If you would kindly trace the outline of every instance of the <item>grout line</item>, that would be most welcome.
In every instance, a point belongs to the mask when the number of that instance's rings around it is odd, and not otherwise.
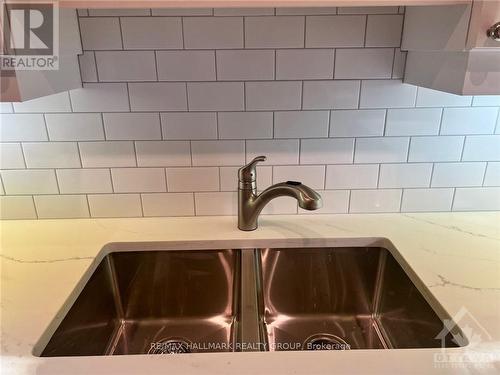
[[[247,48],[246,47],[246,18],[244,15],[242,18],[242,34],[243,42],[242,40],[243,49]]]
[[[136,165],[134,166],[139,167],[138,164],[137,152],[136,147],[136,142],[138,142],[134,140],[133,142],[132,140],[134,154],[135,158],[135,163]]]
[[[192,193],[193,200],[194,216],[198,216],[197,213],[196,201],[195,196],[195,192]]]
[[[156,81],[159,81],[158,65],[157,60],[157,51],[153,51],[154,53],[154,65],[156,77]]]
[[[183,112],[190,112],[189,98],[188,91],[188,84],[189,83],[185,82],[185,89],[186,105],[186,111]]]
[[[454,208],[455,202],[456,190],[458,189],[455,187],[454,186],[453,191],[452,200],[451,209],[450,211],[452,212]]]
[[[377,178],[376,189],[379,189],[380,181],[381,168],[381,164],[378,164]]]
[[[53,169],[53,171],[55,179],[58,192],[59,196],[61,193],[61,192],[58,179],[57,176],[56,169]]]
[[[185,38],[184,33],[185,35],[184,30],[184,17],[180,17],[181,25],[181,31],[182,47],[183,51],[185,48]]]
[[[332,112],[330,109],[328,112],[328,121],[327,134],[327,138],[330,138],[332,133]],[[354,146],[355,148],[355,143]]]
[[[484,187],[486,176],[488,170],[489,164],[491,162],[487,161],[485,167],[483,176],[481,186]]]
[[[275,48],[274,53],[274,59],[273,64],[274,62],[273,80],[277,80],[277,51]]]
[[[106,168],[108,169],[111,185],[112,193],[114,194],[115,192],[113,178],[111,170],[111,168]]]
[[[304,15],[303,18],[304,16],[304,22],[303,39],[303,47],[305,50],[306,46],[306,37],[307,23],[307,19],[308,17]]]
[[[88,194],[85,194],[87,206],[89,214],[89,217],[92,217],[92,213],[91,211],[89,199]]]
[[[365,27],[364,32],[363,47],[366,47],[367,32],[368,16],[370,15],[365,15]]]
[[[333,54],[333,65],[332,76],[332,80],[335,80],[335,73],[337,62],[337,52],[335,48],[333,50],[332,48]]]
[[[463,156],[465,148],[466,140],[467,140],[467,136],[464,136],[464,140],[463,141],[461,153],[460,158],[460,159],[458,160],[463,161]]]
[[[441,133],[442,131],[442,127],[444,116],[444,108],[441,108],[440,114],[440,118],[439,123],[437,136],[442,135]]]
[[[143,198],[143,194],[141,193],[139,193],[139,198],[141,210],[142,217],[144,217],[144,211]]]
[[[35,201],[35,199],[34,195],[31,195],[33,205],[35,213],[37,219],[39,219],[39,216],[37,208]]]
[[[119,27],[120,33],[121,45],[123,51],[124,49],[124,43],[123,38],[122,25],[121,18],[123,17],[118,17]]]
[[[396,56],[396,52],[397,48],[394,48],[393,54],[392,65],[391,75],[391,79],[395,79],[394,76],[395,68]]]
[[[431,171],[430,179],[429,183],[428,188],[432,188],[432,183],[434,176],[435,164],[437,163],[433,162],[432,164]]]
[[[301,81],[301,98],[300,109],[303,110],[304,108],[304,81]]]

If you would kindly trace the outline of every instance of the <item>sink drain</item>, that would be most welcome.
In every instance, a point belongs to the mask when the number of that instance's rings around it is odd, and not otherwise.
[[[304,342],[303,346],[303,350],[347,350],[351,349],[349,344],[346,341],[339,337],[331,334],[316,334],[307,338]]]
[[[191,353],[191,348],[190,350],[191,345],[189,341],[179,338],[167,338],[169,339],[164,339],[157,342],[151,343],[150,350],[149,348],[148,354],[174,354]]]

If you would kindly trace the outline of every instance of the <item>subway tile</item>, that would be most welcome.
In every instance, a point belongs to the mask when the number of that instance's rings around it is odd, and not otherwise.
[[[112,187],[110,173],[109,169],[95,169],[85,168],[83,169],[64,169],[56,170],[57,179],[61,194],[97,193],[112,193]]]
[[[465,140],[465,144],[462,159],[464,161],[500,161],[500,135],[492,135],[488,136],[467,136]]]
[[[298,164],[299,160],[299,140],[257,140],[253,141],[246,141],[246,162],[249,162],[256,157],[262,155],[266,155],[267,160],[260,164],[267,165],[283,165]]]
[[[152,16],[210,16],[213,12],[213,8],[160,8],[154,9],[153,7],[152,12]]]
[[[448,135],[484,134],[492,134],[495,129],[498,112],[498,108],[491,107],[479,108],[468,107],[470,108],[444,108],[441,130],[441,134]]]
[[[219,173],[217,167],[194,167],[192,168],[167,168],[166,172],[167,178],[167,186],[169,192],[182,192],[217,191],[219,190]]]
[[[319,166],[277,166],[273,167],[273,183],[276,183],[290,181],[299,181],[313,189],[323,189],[325,182],[325,165]]]
[[[121,25],[123,36],[123,44],[125,49],[179,49],[183,48],[182,35],[182,27],[181,18],[169,17],[126,17],[121,19]]]
[[[84,17],[89,16],[89,14],[88,9],[77,9],[77,15],[80,17]]]
[[[239,166],[235,167],[219,167],[220,179],[220,191],[237,191],[238,187],[238,171],[240,167]],[[263,190],[268,187],[272,185],[272,166],[258,166],[256,172],[257,178],[256,180],[258,189]]]
[[[490,187],[488,188],[457,188],[456,191],[453,207],[453,211],[493,211],[500,210],[500,188],[496,187]]]
[[[273,199],[264,207],[261,213],[262,215],[297,214],[297,200],[291,197],[286,196],[282,196]]]
[[[275,112],[274,117],[274,138],[315,138],[328,137],[329,117],[328,111],[284,111],[282,112]]]
[[[487,166],[486,173],[484,181],[484,186],[500,186],[500,162],[489,162]]]
[[[381,163],[402,162],[406,162],[408,153],[409,138],[405,137],[376,137],[372,138],[360,138],[356,140],[356,149],[354,159],[354,163]]]
[[[13,219],[36,219],[37,217],[32,197],[30,196],[0,196],[0,219],[4,220]]]
[[[385,110],[337,110],[331,112],[330,137],[345,137],[382,136],[384,133]]]
[[[127,17],[134,16],[146,16],[150,15],[150,9],[133,8],[119,9],[113,8],[108,9],[88,9],[89,16],[123,16],[121,17],[129,16]]]
[[[334,53],[334,49],[315,49],[313,50],[301,49],[276,50],[276,79],[280,80],[307,79],[329,79],[333,78]]]
[[[220,139],[252,139],[273,138],[273,112],[222,112],[218,114],[218,133]]]
[[[453,161],[460,161],[464,140],[464,136],[430,136],[428,137],[415,137],[411,139],[408,162],[430,162],[434,161],[438,162]]]
[[[50,95],[39,98],[26,101],[18,103],[13,103],[14,110],[16,113],[51,112],[71,112],[71,106],[69,97],[68,92],[65,91],[60,93]]]
[[[280,17],[251,17],[245,18],[245,48],[302,48],[304,45],[304,17],[288,16],[282,16]]]
[[[190,145],[189,141],[138,141],[134,144],[136,145],[137,162],[140,167],[154,167],[181,166],[191,166],[191,158]]]
[[[361,87],[360,108],[387,108],[410,107],[414,106],[417,89],[417,87],[415,86],[403,83],[399,80],[371,80],[367,81],[362,81]]]
[[[74,112],[102,112],[129,111],[129,104],[127,90],[127,85],[124,83],[85,83],[82,88],[76,89],[70,91],[71,100]]]
[[[372,213],[395,212],[399,212],[402,190],[400,189],[379,189],[375,190],[351,190],[350,207],[349,213]]]
[[[156,67],[154,51],[95,51],[98,75],[101,82],[134,81],[156,81]]]
[[[80,32],[82,40],[82,44],[83,50],[114,50],[122,48],[122,44],[119,20],[119,18],[113,17],[103,17],[101,18],[79,18],[80,28]]]
[[[140,194],[98,194],[96,195],[88,195],[88,200],[90,208],[91,217],[142,217],[142,212]]]
[[[186,88],[184,83],[171,83],[163,82],[141,83],[128,83],[130,102],[132,111],[182,111],[187,110]]]
[[[366,79],[391,78],[392,74],[394,54],[394,49],[390,48],[359,48],[357,49],[340,49],[336,50],[335,67],[335,79]]]
[[[53,170],[3,170],[1,175],[6,195],[31,194],[58,194],[58,189],[54,172]]]
[[[403,79],[406,63],[407,53],[406,51],[402,51],[398,48],[399,49],[395,49],[394,61],[392,74],[392,78],[395,79]]]
[[[42,114],[0,114],[0,140],[5,142],[14,141],[42,141],[47,140],[47,132],[46,132],[44,119]]]
[[[0,102],[0,114],[7,113],[11,113],[13,112],[13,108],[12,103],[4,102]]]
[[[335,15],[338,8],[334,7],[285,7],[283,8],[276,8],[276,15],[326,15]]]
[[[163,138],[175,140],[183,139],[187,140],[208,139],[217,139],[217,122],[216,113],[208,112],[207,113],[197,112],[187,113],[160,113],[161,119]]]
[[[366,16],[362,15],[340,15],[342,16],[334,15],[330,16],[306,16],[306,39],[305,44],[306,48],[336,47],[362,47],[364,43]]]
[[[441,108],[410,108],[406,109],[389,109],[387,112],[387,117],[385,134],[388,136],[401,136],[424,135],[437,135],[439,132],[442,110]]]
[[[245,84],[246,94],[246,108],[249,110],[285,110],[300,109],[301,105],[301,94],[302,82],[289,81],[291,82],[248,82]]]
[[[500,95],[482,95],[480,96],[474,96],[472,103],[472,106],[491,106],[500,107]]]
[[[207,192],[205,193],[195,193],[195,199],[196,215],[201,216],[225,216],[230,215],[232,216],[237,214],[237,196],[236,192]]]
[[[101,115],[97,113],[82,113],[60,114],[55,114],[47,113],[45,117],[48,132],[50,140],[55,141],[76,141],[99,140],[104,140],[104,133]]]
[[[158,113],[104,113],[103,116],[104,126],[107,140],[149,140],[160,139],[162,138],[161,134],[160,119]]]
[[[184,40],[186,49],[220,49],[243,48],[243,17],[185,17],[183,21]]]
[[[376,188],[378,179],[379,166],[374,164],[360,165],[348,165],[328,165],[326,175],[326,189],[357,189]]]
[[[420,86],[418,89],[416,104],[417,107],[461,107],[470,106],[472,101],[472,96],[462,96],[444,92],[426,88]]]
[[[462,187],[481,186],[485,172],[486,166],[486,162],[478,163],[472,163],[439,163],[435,164],[433,174],[431,185],[433,187]]]
[[[368,15],[366,30],[366,41],[365,43],[367,47],[399,47],[401,42],[402,29],[404,16],[402,15]]]
[[[215,64],[215,51],[156,51],[156,55],[158,75],[158,79],[161,81],[212,81],[216,79]]]
[[[350,192],[347,190],[335,190],[331,191],[325,190],[319,190],[318,193],[322,196],[323,206],[317,210],[313,211],[304,210],[299,207],[298,214],[332,214],[347,213],[349,208],[349,196]]]
[[[450,211],[452,206],[453,194],[453,188],[433,188],[431,189],[404,189],[403,194],[401,212],[443,212]]]
[[[89,217],[89,210],[86,195],[46,195],[44,196],[35,196],[34,200],[39,219],[40,218],[50,218],[54,219],[61,218],[85,218]]]
[[[360,86],[360,81],[356,80],[346,80],[342,81],[308,81],[303,83],[303,109],[352,109],[358,107],[358,102]]]
[[[0,169],[21,169],[25,167],[24,159],[20,143],[0,143]]]
[[[128,167],[135,166],[136,164],[133,142],[125,141],[109,141],[105,142],[84,142],[79,144],[83,168],[102,167]]]
[[[338,14],[398,14],[398,6],[368,6],[366,7],[338,7]]]
[[[379,188],[420,188],[429,187],[431,179],[432,167],[431,163],[420,164],[380,164]]]
[[[27,168],[76,168],[81,167],[77,144],[76,142],[43,142],[39,143],[24,143],[23,147]]]
[[[192,216],[195,214],[194,209],[194,199],[193,194],[189,193],[150,193],[141,195],[144,214],[145,217],[176,216]]]
[[[115,168],[111,169],[112,181],[115,193],[147,192],[161,192],[166,191],[166,187],[165,170],[162,168]]]
[[[274,8],[214,8],[214,16],[255,16],[274,15]]]
[[[244,141],[238,141],[192,141],[191,144],[193,166],[220,166],[243,165],[245,161],[245,145]]]
[[[193,111],[211,111],[209,110],[221,111],[244,110],[244,86],[242,82],[201,82],[199,83],[188,83],[187,86],[188,93],[189,109]]]
[[[273,80],[274,76],[275,64],[274,59],[275,55],[274,51],[266,50],[221,50],[216,52],[217,64],[217,80]]]
[[[352,163],[354,146],[354,139],[343,138],[345,139],[305,139],[301,140],[300,164],[335,164]]]

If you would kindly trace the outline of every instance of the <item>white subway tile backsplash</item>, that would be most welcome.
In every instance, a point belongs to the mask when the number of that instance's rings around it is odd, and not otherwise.
[[[187,111],[186,87],[184,83],[172,83],[160,82],[144,83],[134,82],[128,84],[131,110],[134,111]]]
[[[276,79],[280,80],[309,79],[329,79],[333,78],[334,55],[334,49],[286,49],[286,50],[276,50]]]
[[[0,105],[0,114],[5,113],[12,113],[13,111],[13,107],[12,103],[5,102],[1,102]]]
[[[114,189],[114,192],[119,193],[147,192],[161,192],[166,191],[165,169],[161,168],[115,168],[111,169],[112,181]]]
[[[426,88],[420,86],[418,89],[416,104],[417,107],[461,107],[470,106],[472,101],[472,96],[461,96]]]
[[[249,17],[245,18],[245,48],[300,48],[304,47],[304,17],[296,16],[281,16],[279,17]]]
[[[104,140],[104,134],[101,114],[95,113],[79,113],[57,114],[47,113],[45,116],[49,138],[52,141],[76,141],[99,140]]]
[[[429,187],[431,179],[432,167],[432,163],[425,163],[419,164],[408,163],[404,164],[383,164],[380,166],[379,185],[380,188],[420,188]]]
[[[408,160],[410,162],[429,162],[434,161],[438,162],[453,161],[460,161],[464,141],[464,136],[446,136],[436,137],[430,136],[428,137],[414,137],[411,141]]]
[[[354,139],[347,138],[339,139],[305,139],[301,140],[300,164],[337,164],[352,163],[354,147]]]
[[[74,112],[102,112],[129,111],[129,104],[126,83],[85,83],[82,88],[69,91]]]
[[[270,15],[274,15],[274,8],[214,8],[214,16],[253,16]]]
[[[82,41],[82,46],[84,50],[114,50],[122,48],[122,44],[119,18],[111,17],[90,18],[82,17],[79,20],[81,37]]]
[[[107,140],[153,140],[162,138],[161,134],[160,119],[158,113],[104,113],[103,118],[106,137]]]
[[[362,47],[364,43],[366,16],[362,15],[334,15],[330,16],[306,16],[306,25],[305,48],[314,48],[331,47],[335,48],[342,47]]]
[[[131,8],[121,9],[112,8],[110,9],[88,9],[88,15],[91,16],[146,16],[150,15],[150,9]]]
[[[441,134],[448,135],[481,134],[492,134],[495,129],[498,112],[498,108],[492,107],[478,107],[476,108],[445,108],[443,112],[443,116],[441,128]]]
[[[213,12],[213,8],[162,8],[154,9],[154,7],[151,11],[153,16],[210,16]]]
[[[483,95],[479,96],[474,97],[472,102],[472,106],[491,106],[500,107],[500,95]]]
[[[215,62],[215,51],[156,51],[156,59],[159,81],[212,81],[216,79]]]
[[[95,54],[99,79],[100,82],[137,81],[157,81],[155,55],[153,51],[97,51]]]
[[[442,110],[441,108],[408,108],[406,109],[388,109],[385,134],[388,136],[398,136],[437,135],[439,132]]]
[[[350,192],[347,190],[319,190],[318,193],[322,196],[323,205],[321,208],[315,211],[310,211],[302,209],[299,206],[298,213],[301,214],[312,214],[316,213],[321,214],[332,214],[347,213],[349,209],[349,198]]]
[[[20,169],[25,168],[25,164],[23,154],[20,143],[0,143],[0,169]]]
[[[1,176],[6,195],[46,194],[58,194],[58,189],[55,174],[53,170],[5,170],[1,172]]]
[[[257,140],[253,141],[246,141],[246,162],[249,162],[258,156],[263,155],[267,156],[267,161],[260,164],[269,165],[283,165],[298,164],[299,160],[299,140]]]
[[[0,140],[4,142],[17,141],[42,141],[47,140],[47,131],[46,133],[44,118],[42,114],[0,114]]]
[[[331,112],[330,137],[353,137],[376,136],[381,136],[384,134],[385,110],[337,110]]]
[[[205,191],[219,191],[219,172],[217,167],[194,167],[192,168],[167,168],[166,172],[167,178],[167,186],[169,192],[182,192]]]
[[[208,141],[192,141],[191,144],[193,166],[234,166],[243,165],[245,161],[245,142],[240,140],[236,141]]]
[[[216,52],[217,66],[217,80],[273,80],[275,67],[275,55],[274,51],[268,50],[220,50]]]
[[[357,189],[376,188],[378,179],[379,167],[378,165],[372,164],[363,165],[359,164],[360,165],[328,165],[326,173],[326,189]]]
[[[123,38],[123,44],[125,49],[182,49],[183,45],[182,36],[182,25],[181,18],[173,17],[126,17],[121,19],[121,26]]]
[[[436,188],[432,189],[404,189],[403,194],[401,212],[421,212],[450,211],[451,209],[453,198],[453,189],[449,188]]]
[[[243,17],[188,17],[183,19],[183,28],[185,49],[222,49],[243,48]]]
[[[14,111],[17,113],[52,112],[71,112],[71,106],[69,97],[68,92],[63,92],[54,94],[35,99],[17,103],[13,103]]]
[[[276,183],[288,181],[299,181],[313,189],[323,189],[325,184],[325,165],[319,166],[277,166],[273,167],[273,183]]]
[[[398,14],[398,6],[368,6],[366,7],[338,7],[338,14]]]
[[[189,106],[189,110],[194,111],[209,111],[213,110],[218,111],[227,111],[244,110],[244,86],[242,82],[201,82],[199,83],[187,83],[187,91]]]
[[[360,85],[360,81],[354,80],[344,80],[340,81],[307,81],[303,83],[303,109],[350,109],[357,108],[358,104]]]
[[[482,186],[486,165],[485,161],[480,163],[439,163],[435,164],[432,178],[431,187],[451,187],[458,186],[463,187]]]
[[[276,15],[326,15],[324,14],[331,15],[335,15],[337,11],[337,7],[301,7],[299,8],[276,8]]]
[[[191,166],[191,154],[189,141],[138,141],[135,143],[137,158],[137,163],[139,167],[153,167],[184,166]]]
[[[356,149],[354,159],[354,163],[385,163],[406,162],[408,153],[409,138],[405,137],[375,137],[373,138],[360,138],[356,140]]]
[[[406,84],[398,80],[371,80],[367,81],[362,81],[361,87],[360,108],[387,108],[410,107],[414,106],[417,89],[417,87],[412,85]]]
[[[0,196],[0,219],[36,219],[37,217],[32,196]]]
[[[201,216],[212,216],[216,215],[218,216],[237,215],[237,194],[234,192],[208,192],[202,193],[195,193],[195,199],[196,215]]]
[[[397,212],[400,210],[400,206],[402,190],[400,189],[380,189],[376,190],[351,190],[350,209],[350,213],[374,213],[393,212]]]
[[[456,191],[453,207],[453,211],[487,211],[500,210],[500,187],[490,187],[488,188],[457,188]]]
[[[484,181],[484,186],[500,186],[500,162],[489,162],[487,166],[486,173]]]
[[[112,188],[110,172],[108,169],[94,169],[86,168],[84,169],[64,169],[56,170],[57,179],[61,194],[101,193],[112,193]]]
[[[317,138],[328,137],[329,119],[329,111],[283,111],[274,113],[274,138]]]
[[[276,82],[247,82],[245,85],[246,109],[249,110],[287,110],[300,109],[301,105],[301,98],[302,82],[294,81]]]
[[[37,213],[39,218],[85,218],[89,217],[89,210],[86,195],[45,195],[43,196],[35,196],[34,199]]]
[[[365,45],[368,47],[400,47],[401,39],[404,15],[368,15],[366,30],[366,38]]]
[[[395,79],[403,79],[404,75],[404,72],[406,64],[407,53],[406,51],[402,51],[399,49],[395,49],[394,61],[392,74],[392,78]]]
[[[217,139],[217,122],[216,113],[187,112],[185,113],[160,113],[161,119],[163,138],[166,139],[182,139],[186,140],[195,139]]]
[[[77,143],[73,142],[42,142],[38,143],[23,143],[23,150],[27,168],[77,168],[81,167],[80,159],[78,151]]]
[[[136,162],[133,142],[129,141],[109,141],[105,142],[83,142],[79,144],[80,153],[83,167],[85,168],[102,167],[128,167],[135,166]]]
[[[252,139],[273,138],[273,112],[222,112],[218,114],[218,133],[220,139]]]
[[[356,49],[340,49],[336,50],[335,67],[335,79],[370,79],[391,78],[392,74],[394,55],[394,49],[390,48],[358,48]]]
[[[462,159],[464,161],[500,161],[500,135],[493,135],[489,136],[467,136],[465,140],[465,144]]]
[[[191,216],[195,214],[194,209],[194,198],[192,193],[149,193],[141,195],[144,214],[145,217],[172,216]]]
[[[138,217],[142,216],[142,210],[140,196],[139,194],[99,194],[95,195],[88,195],[88,199],[90,211],[92,217]]]

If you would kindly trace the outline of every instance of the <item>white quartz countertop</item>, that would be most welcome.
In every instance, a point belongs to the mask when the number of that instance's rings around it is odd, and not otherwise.
[[[235,217],[46,220],[30,221],[0,221],[0,267],[1,277],[0,312],[1,332],[0,371],[1,375],[108,374],[386,374],[500,374],[500,212],[473,213],[265,216],[260,219],[260,228],[252,233],[237,230]],[[285,244],[288,239],[306,245],[310,239],[347,239],[360,237],[377,238],[382,237],[390,240],[405,260],[449,314],[457,318],[457,322],[472,343],[467,347],[447,349],[444,353],[439,349],[362,350],[338,351],[226,353],[150,356],[144,355],[85,357],[41,358],[32,354],[35,345],[74,289],[104,245],[114,242],[177,242],[189,247],[188,241],[208,241],[215,248],[222,246],[218,241],[250,247],[254,244]],[[461,362],[435,362],[444,356]]]

